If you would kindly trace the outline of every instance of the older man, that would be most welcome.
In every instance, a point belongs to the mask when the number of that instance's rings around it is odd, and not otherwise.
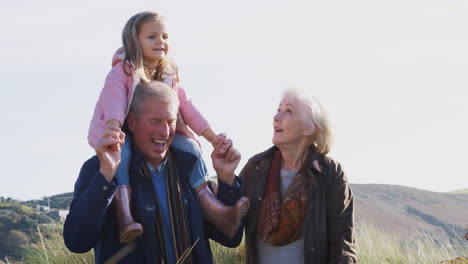
[[[110,130],[105,131],[96,148],[97,155],[85,162],[75,185],[74,197],[70,207],[70,212],[65,222],[64,233],[65,244],[73,252],[86,252],[94,248],[96,263],[116,263],[174,263],[182,258],[186,252],[190,252],[185,263],[212,263],[212,257],[208,239],[213,239],[226,246],[231,246],[238,238],[228,238],[208,224],[204,224],[200,209],[187,181],[188,176],[192,173],[193,168],[205,168],[195,164],[203,161],[188,153],[170,147],[174,136],[178,109],[178,101],[175,92],[163,83],[154,82],[147,84],[141,84],[136,90],[127,122],[128,127],[131,132],[134,145],[130,170],[130,183],[133,189],[133,197],[134,217],[143,225],[145,232],[134,243],[126,246],[119,243],[118,228],[114,210],[108,210],[116,187],[114,176],[120,161],[120,146],[123,142],[122,132]],[[240,160],[240,155],[232,146],[231,140],[221,144],[212,153],[213,164],[218,176],[219,199],[227,205],[234,205],[240,196],[240,186],[233,173]]]

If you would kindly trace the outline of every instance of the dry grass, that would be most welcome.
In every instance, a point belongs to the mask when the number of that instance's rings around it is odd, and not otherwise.
[[[358,255],[359,263],[364,264],[432,264],[468,264],[466,257],[468,257],[468,241],[452,241],[446,237],[430,235],[422,232],[407,232],[407,234],[395,233],[377,228],[369,224],[361,224],[357,226]],[[39,245],[33,247],[21,249],[25,257],[22,262],[14,262],[8,259],[3,260],[0,263],[17,264],[17,263],[40,264],[90,264],[94,263],[94,256],[92,251],[84,254],[76,254],[72,253],[64,246],[63,239],[60,237],[52,240],[45,240]],[[213,253],[214,263],[231,264],[245,263],[245,253],[244,242],[239,247],[234,249],[226,248],[212,241],[211,244]]]
[[[468,241],[463,242],[462,240],[452,241],[449,238],[438,235],[431,235],[426,233],[415,231],[405,233],[407,234],[395,233],[377,228],[369,224],[361,223],[356,228],[357,232],[358,250],[358,259],[360,264],[424,264],[438,263],[451,264],[468,264],[468,261],[464,257],[468,257]],[[211,243],[214,255],[215,263],[245,263],[244,243],[236,249],[227,249],[215,243]]]
[[[360,224],[357,228],[357,237],[359,248],[358,254],[360,263],[405,264],[421,264],[440,263],[445,260],[453,259],[457,257],[468,256],[468,243],[461,240],[454,241],[446,237],[439,235],[432,235],[425,233],[412,230],[404,234],[400,233],[393,233],[389,231],[385,231],[368,224]]]

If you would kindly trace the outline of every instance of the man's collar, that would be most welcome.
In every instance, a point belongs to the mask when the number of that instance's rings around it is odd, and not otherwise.
[[[153,165],[146,161],[144,153],[138,150],[138,148],[134,147],[132,153],[132,158],[136,164],[146,164],[148,169],[152,172],[154,171],[158,172],[165,168],[168,159],[167,158],[167,153],[166,156],[163,160],[157,167],[156,170]]]
[[[156,168],[152,167],[154,166],[148,162],[146,162],[149,170],[150,170],[151,174],[153,172],[157,172],[157,173],[162,171],[166,166],[167,164],[167,160],[169,159],[165,158],[164,159]]]

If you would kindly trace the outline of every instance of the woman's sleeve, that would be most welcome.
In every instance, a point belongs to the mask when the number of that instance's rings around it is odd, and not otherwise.
[[[357,263],[356,244],[354,230],[354,218],[353,197],[352,192],[344,172],[343,171],[340,164],[332,160],[331,160],[329,165],[328,178],[329,180],[326,200],[327,212],[328,249],[329,263]]]

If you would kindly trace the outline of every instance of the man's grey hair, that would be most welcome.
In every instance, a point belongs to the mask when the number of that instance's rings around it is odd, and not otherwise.
[[[141,110],[143,103],[144,99],[149,98],[156,98],[166,102],[170,104],[174,104],[174,107],[179,108],[179,100],[176,92],[172,89],[166,84],[162,82],[156,81],[146,83],[141,83],[136,86],[135,90],[129,111],[134,114],[136,118],[140,118]]]
[[[312,135],[310,137],[310,142],[315,145],[316,151],[323,154],[327,154],[330,150],[333,140],[333,135],[331,129],[331,124],[328,115],[318,99],[315,97],[308,94],[305,90],[296,88],[288,88],[283,94],[282,101],[287,98],[291,99],[295,102],[300,113],[304,119],[305,124],[307,128],[313,131]]]

